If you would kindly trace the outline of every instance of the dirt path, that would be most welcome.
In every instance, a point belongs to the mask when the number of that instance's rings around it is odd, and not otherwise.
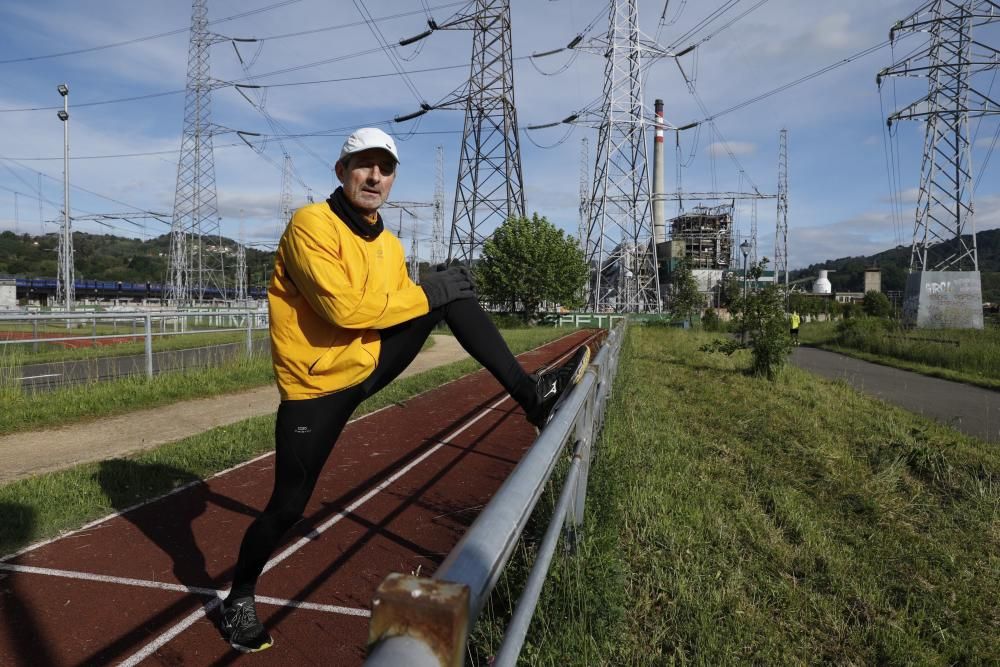
[[[122,456],[185,438],[216,427],[275,412],[279,397],[275,386],[270,385],[248,391],[209,398],[192,400],[59,428],[20,433],[0,437],[0,484],[39,474],[66,468],[79,464]],[[404,377],[465,358],[467,354],[452,336],[435,334],[433,346],[421,352],[401,377]]]

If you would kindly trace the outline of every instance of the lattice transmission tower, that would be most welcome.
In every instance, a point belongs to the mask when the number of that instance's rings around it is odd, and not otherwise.
[[[225,294],[224,258],[219,225],[212,135],[219,130],[210,121],[210,94],[212,86],[209,74],[209,48],[212,44],[229,39],[207,31],[207,0],[194,0],[192,6],[192,21],[190,38],[185,103],[185,117],[177,175],[171,230],[170,260],[167,284],[168,300],[175,304],[204,299],[207,290],[212,287]],[[209,239],[215,239],[214,246],[207,245]]]
[[[911,271],[979,271],[973,214],[973,170],[968,126],[970,117],[1000,114],[997,102],[971,85],[973,75],[1000,67],[997,50],[973,39],[973,28],[1000,21],[1000,4],[990,0],[958,2],[954,0],[931,0],[892,27],[889,35],[892,42],[899,34],[921,31],[931,35],[926,48],[882,70],[877,78],[879,85],[886,76],[927,76],[929,83],[928,95],[889,115],[889,127],[897,120],[918,120],[925,123],[925,138],[910,264]]]
[[[661,311],[661,298],[653,233],[650,191],[647,161],[646,126],[641,79],[644,59],[672,56],[639,31],[637,0],[613,0],[610,5],[609,24],[606,39],[594,39],[577,46],[576,50],[589,50],[606,57],[603,104],[596,122],[599,131],[585,251],[592,273],[588,294],[588,307],[599,311],[610,310],[626,312]]]
[[[442,22],[428,20],[429,30],[399,43],[405,45],[427,36],[436,30],[470,30],[473,34],[470,78],[459,90],[435,105],[423,104],[421,111],[396,118],[398,122],[411,119],[432,109],[464,109],[465,116],[448,252],[448,259],[457,258],[468,264],[496,228],[510,216],[523,216],[525,211],[519,138],[514,93],[510,9],[510,0],[475,0],[473,11],[466,13],[461,12]]]
[[[246,303],[248,299],[246,255],[245,248],[246,241],[245,234],[245,220],[244,211],[240,209],[239,236],[237,251],[235,282],[235,298],[237,302]]]
[[[278,214],[278,219],[276,225],[276,245],[279,240],[291,218],[293,211],[293,204],[292,183],[293,177],[292,160],[291,156],[286,153],[283,159],[281,190]]]
[[[1000,20],[1000,4],[992,0],[930,0],[890,29],[890,43],[900,34],[922,32],[930,35],[926,47],[880,71],[877,80],[879,87],[886,76],[908,77],[917,76],[928,78],[928,94],[888,116],[888,126],[899,120],[918,120],[926,125],[910,265],[903,311],[905,321],[916,326],[982,328],[981,291],[974,220],[972,147],[969,134],[969,119],[1000,114],[1000,106],[991,96],[992,84],[985,94],[973,85],[974,76],[1000,68],[1000,51],[973,37],[973,31]],[[927,291],[924,283],[936,283],[940,289]]]
[[[589,142],[587,136],[581,139],[579,194],[579,211],[578,234],[577,236],[580,248],[586,248],[586,241],[590,208],[590,181],[589,158]]]
[[[433,204],[433,218],[430,259],[432,268],[443,262],[445,258],[444,239],[444,207],[445,203],[444,196],[444,157],[443,146],[438,146],[436,150],[435,173],[435,188]]]
[[[788,282],[788,171],[787,129],[780,130],[779,141],[778,170],[778,184],[776,230],[774,252],[774,278],[776,284],[783,284],[787,290]]]

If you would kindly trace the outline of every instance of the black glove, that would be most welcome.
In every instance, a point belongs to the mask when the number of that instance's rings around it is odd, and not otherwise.
[[[465,266],[457,266],[425,276],[420,285],[425,292],[431,311],[457,299],[472,298],[476,296],[469,271]]]

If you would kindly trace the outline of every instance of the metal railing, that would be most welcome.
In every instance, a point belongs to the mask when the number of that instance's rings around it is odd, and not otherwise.
[[[576,543],[583,523],[591,450],[603,424],[604,412],[617,366],[625,329],[624,321],[610,332],[580,383],[573,388],[567,400],[431,578],[391,573],[380,585],[373,600],[369,634],[370,653],[365,666],[457,667],[463,664],[468,637],[482,609],[504,569],[568,442],[573,444],[573,456],[557,502],[531,570],[493,663],[495,667],[516,665],[564,524],[567,529],[571,550]]]
[[[0,352],[6,346],[31,346],[32,352],[38,352],[41,345],[60,343],[70,346],[98,346],[100,341],[142,340],[144,344],[145,374],[151,378],[153,374],[153,338],[199,334],[244,332],[247,354],[253,354],[253,332],[268,328],[268,310],[176,311],[178,310],[94,313],[83,312],[50,314],[25,313],[15,314],[0,314]],[[65,328],[67,334],[45,335],[46,324],[50,327],[55,322],[57,328]],[[31,334],[24,338],[10,337],[22,331]],[[113,333],[98,333],[99,324],[102,329],[113,328]],[[86,333],[71,333],[90,325]],[[122,332],[116,331],[120,325]]]

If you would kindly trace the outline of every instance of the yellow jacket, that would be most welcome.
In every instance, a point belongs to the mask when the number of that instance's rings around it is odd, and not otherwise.
[[[398,239],[386,229],[373,240],[367,240],[356,234],[323,201],[303,207],[295,212],[280,241],[268,293],[272,362],[282,401],[313,398],[348,388],[365,380],[376,367],[380,351],[380,330],[430,312],[425,292],[411,281],[407,273],[403,248]]]

